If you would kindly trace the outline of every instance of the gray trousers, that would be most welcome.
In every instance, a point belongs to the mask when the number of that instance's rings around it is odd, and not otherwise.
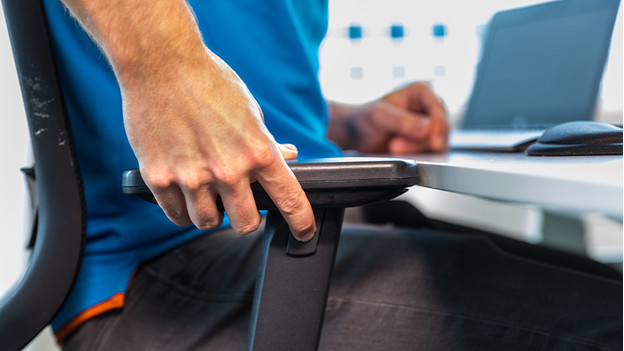
[[[431,231],[346,224],[343,230],[333,275],[320,345],[322,350],[622,350],[622,286],[621,282],[515,255],[503,250],[487,237]],[[128,290],[125,307],[94,318],[77,329],[64,343],[64,350],[245,350],[260,242],[258,233],[240,237],[228,229],[203,236],[142,265]]]

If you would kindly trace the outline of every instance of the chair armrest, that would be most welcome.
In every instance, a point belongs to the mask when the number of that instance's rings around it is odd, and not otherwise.
[[[417,165],[411,160],[380,158],[335,158],[288,162],[312,205],[316,221],[317,231],[311,241],[303,243],[295,239],[290,232],[287,224],[269,197],[258,183],[251,184],[258,209],[269,210],[263,237],[251,319],[248,350],[316,350],[319,342],[331,274],[338,244],[345,207],[357,206],[383,199],[390,199],[405,192],[407,187],[416,184],[418,180]],[[122,186],[124,194],[134,195],[151,202],[156,201],[142,179],[138,170],[130,170],[123,173]],[[223,206],[218,199],[221,211]]]
[[[394,158],[350,157],[351,158],[322,158],[287,162],[300,183],[310,202],[313,207],[351,207],[363,205],[375,201],[394,197],[404,192],[406,188],[416,184],[418,180],[417,166],[414,161]],[[124,194],[136,196],[148,202],[157,203],[142,178],[139,170],[128,170],[123,173],[122,180],[122,190]],[[273,203],[259,183],[252,183],[252,188],[257,207],[261,210],[277,209]],[[223,205],[218,197],[218,207],[223,211]]]

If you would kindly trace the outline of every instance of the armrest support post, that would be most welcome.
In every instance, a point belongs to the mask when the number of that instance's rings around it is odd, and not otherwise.
[[[318,242],[309,242],[317,248],[307,255],[296,255],[288,254],[289,242],[294,240],[285,221],[277,210],[269,211],[263,238],[262,249],[252,312],[248,350],[316,350],[318,346],[329,286],[330,277],[334,262],[344,214],[344,208],[315,208]]]

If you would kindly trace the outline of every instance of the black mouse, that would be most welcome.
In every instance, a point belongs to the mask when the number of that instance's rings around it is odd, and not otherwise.
[[[527,150],[527,154],[531,156],[582,156],[605,155],[622,155],[623,147],[623,129],[610,124],[592,121],[575,121],[560,124],[547,130],[538,138],[537,142],[530,146]]]

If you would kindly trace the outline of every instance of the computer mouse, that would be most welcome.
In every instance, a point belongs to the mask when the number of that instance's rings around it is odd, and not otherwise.
[[[605,155],[622,155],[623,147],[623,128],[605,123],[590,121],[575,121],[563,123],[546,130],[538,139],[537,142],[530,146],[527,150],[527,154],[531,156],[582,156]]]

